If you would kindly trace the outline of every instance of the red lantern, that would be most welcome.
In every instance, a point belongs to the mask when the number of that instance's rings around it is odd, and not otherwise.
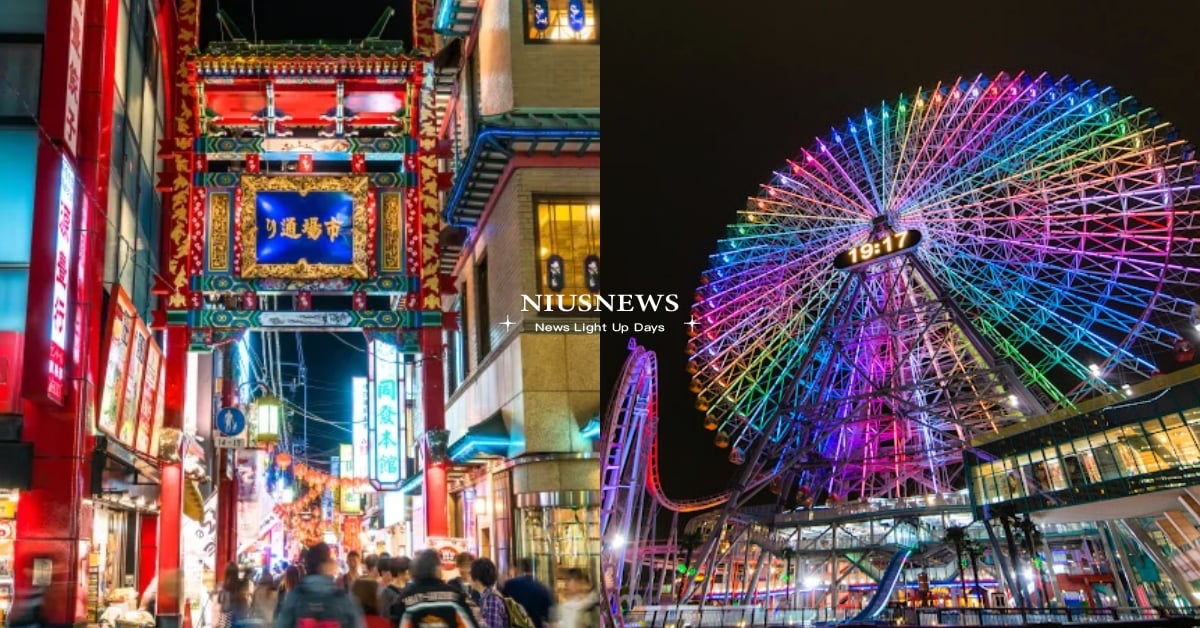
[[[282,452],[276,457],[276,461],[279,468],[286,471],[291,464],[292,460],[291,455],[286,452]]]

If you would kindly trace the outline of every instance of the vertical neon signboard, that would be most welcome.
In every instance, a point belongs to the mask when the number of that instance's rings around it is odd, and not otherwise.
[[[370,438],[368,428],[368,379],[364,377],[353,377],[352,382],[352,445],[353,463],[350,477],[368,479],[368,463]]]
[[[362,498],[357,489],[343,486],[339,488],[338,509],[342,514],[357,515],[362,514]],[[350,444],[340,444],[339,449],[339,461],[338,478],[353,478],[357,456],[354,451],[354,446]]]
[[[68,159],[64,156],[61,164],[58,197],[58,214],[56,222],[56,251],[51,314],[49,357],[46,392],[47,398],[60,405],[64,403],[68,344],[68,328],[73,302],[70,292],[70,274],[76,214],[76,176]]]
[[[369,415],[369,441],[368,476],[372,486],[379,490],[396,489],[401,481],[400,399],[399,382],[399,354],[394,346],[376,340],[372,343],[373,379],[371,386],[371,411]]]

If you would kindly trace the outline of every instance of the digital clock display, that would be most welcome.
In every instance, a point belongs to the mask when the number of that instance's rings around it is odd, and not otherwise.
[[[861,264],[875,261],[914,247],[921,241],[921,233],[916,230],[907,230],[898,232],[879,239],[870,240],[860,245],[838,254],[834,259],[834,267],[840,269],[845,269]]]

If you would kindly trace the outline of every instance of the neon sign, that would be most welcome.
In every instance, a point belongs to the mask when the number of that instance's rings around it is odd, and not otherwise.
[[[84,0],[71,0],[71,6],[69,28],[69,40],[66,79],[67,89],[63,125],[63,138],[73,155],[78,155],[79,111],[82,87],[82,60],[84,29]]]
[[[56,250],[52,299],[50,339],[47,390],[47,397],[55,403],[62,405],[65,397],[65,389],[68,339],[68,324],[72,303],[70,292],[70,275],[76,207],[76,177],[68,159],[64,155],[61,166],[56,233]]]
[[[368,469],[369,446],[370,440],[368,428],[368,379],[364,377],[353,377],[352,382],[352,458],[353,462],[350,476],[356,478],[367,478],[369,474]]]
[[[369,415],[369,436],[368,477],[375,488],[381,490],[398,487],[401,481],[400,396],[400,383],[399,354],[394,346],[376,340],[372,345],[373,367],[373,378],[371,396],[371,411]]]

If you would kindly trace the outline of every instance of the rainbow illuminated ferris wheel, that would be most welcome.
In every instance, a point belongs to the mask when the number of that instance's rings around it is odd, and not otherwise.
[[[962,488],[961,451],[971,437],[1147,378],[1197,333],[1200,186],[1195,180],[1194,150],[1153,112],[1109,88],[1046,76],[1002,74],[936,85],[867,110],[812,145],[766,183],[722,239],[697,294],[689,366],[705,425],[745,473],[743,487],[763,487],[769,478],[794,474],[815,499],[859,499],[939,493]],[[736,509],[744,496],[734,493],[727,508]]]

